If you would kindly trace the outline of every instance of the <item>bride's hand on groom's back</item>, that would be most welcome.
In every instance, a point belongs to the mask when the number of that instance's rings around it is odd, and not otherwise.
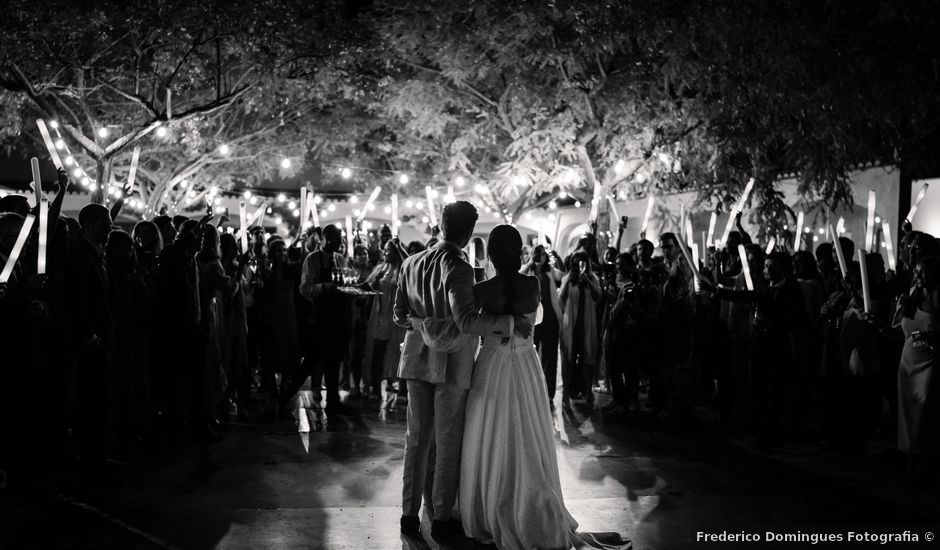
[[[514,315],[514,330],[515,334],[523,338],[528,338],[532,332],[533,328],[533,325],[530,319],[522,315]]]

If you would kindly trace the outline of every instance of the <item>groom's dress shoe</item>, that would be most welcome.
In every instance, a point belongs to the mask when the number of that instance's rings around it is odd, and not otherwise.
[[[421,532],[420,529],[420,520],[418,516],[411,516],[403,515],[400,520],[401,530],[402,534],[410,536],[419,536]]]
[[[460,520],[455,518],[444,520],[433,520],[431,532],[432,537],[439,540],[451,540],[465,535]]]

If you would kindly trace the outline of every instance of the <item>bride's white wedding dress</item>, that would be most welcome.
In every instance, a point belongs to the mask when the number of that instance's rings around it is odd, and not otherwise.
[[[562,495],[550,407],[539,357],[531,336],[527,338],[513,336],[507,341],[486,338],[479,353],[467,401],[460,476],[459,509],[465,535],[485,543],[492,543],[502,550],[556,549],[587,546],[599,548],[630,548],[629,542],[613,546],[600,544],[590,536],[576,535],[577,522],[566,509]]]

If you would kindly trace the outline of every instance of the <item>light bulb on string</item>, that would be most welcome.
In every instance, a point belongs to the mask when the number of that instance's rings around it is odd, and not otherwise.
[[[317,195],[316,194],[313,198],[314,205],[315,204],[321,204],[323,200],[321,196]]]
[[[391,208],[390,206],[386,206],[383,210],[385,214],[391,214],[392,209]]]
[[[286,195],[283,193],[279,193],[276,198],[276,199],[278,203],[282,203],[286,202]]]
[[[268,207],[266,210],[267,215],[268,214],[272,214],[273,213],[273,209],[272,207]]]
[[[283,158],[280,163],[280,167],[283,169],[289,169],[291,165],[291,160],[288,158]]]
[[[560,199],[566,199],[568,196],[567,192],[563,190],[559,192],[558,197]]]
[[[429,219],[428,216],[422,216],[422,223],[429,223]]]
[[[326,217],[330,214],[329,213],[327,210],[323,210],[320,212],[320,216],[325,218]]]
[[[222,201],[222,198],[220,197],[215,197],[213,200],[213,204],[218,205],[220,205]]]
[[[329,204],[327,208],[329,212],[334,212],[336,209],[336,205],[331,203],[332,204]]]
[[[409,178],[407,174],[401,174],[399,178],[399,180],[400,184],[404,185],[408,183],[409,182]]]
[[[91,181],[89,177],[85,176],[81,178],[81,184],[87,187],[88,186],[90,185]]]
[[[219,146],[219,153],[223,155],[228,155],[230,152],[230,148],[227,144],[223,144]]]
[[[279,225],[283,223],[283,218],[279,215],[278,215],[274,217],[274,223],[277,225]]]
[[[439,192],[435,189],[431,189],[429,195],[433,198],[438,198],[439,196]]]
[[[75,162],[73,156],[69,155],[65,157],[64,161],[63,161],[65,166],[69,166],[73,164]]]
[[[256,196],[252,196],[249,200],[250,205],[255,206],[257,206],[259,203],[260,202],[258,197]]]
[[[424,208],[424,203],[420,201],[419,201],[415,203],[415,207],[420,210]]]
[[[81,169],[76,167],[77,168],[73,169],[72,174],[75,178],[79,178],[83,175],[83,171]]]
[[[465,178],[461,176],[457,176],[455,179],[455,185],[459,187],[461,187],[465,185]]]
[[[300,210],[298,209],[293,209],[292,212],[293,217],[298,218],[300,217]]]
[[[359,200],[357,195],[351,195],[349,198],[349,202],[352,204],[356,204],[360,201]]]
[[[342,178],[347,179],[351,178],[352,174],[352,170],[348,168],[344,168],[341,170],[341,174]]]
[[[553,210],[558,208],[557,202],[553,200],[548,203],[548,207]]]
[[[483,184],[476,184],[474,188],[475,191],[479,194],[485,194],[488,190],[488,188]]]
[[[288,209],[294,210],[297,206],[296,201],[292,200],[288,202]]]
[[[354,217],[359,217],[361,213],[361,210],[359,209],[354,209],[353,212],[352,211]]]
[[[167,136],[168,132],[167,128],[166,128],[162,126],[157,128],[156,132],[156,136],[159,138],[164,138]]]
[[[370,211],[374,211],[376,210],[376,206],[374,203],[370,203],[369,205],[368,203],[367,210]]]
[[[210,187],[208,194],[213,196],[218,194],[220,189],[218,188],[220,187],[213,185],[215,186]]]
[[[582,205],[583,204],[579,201],[575,201],[574,205],[576,209],[577,208],[580,208]]]
[[[406,208],[413,208],[415,205],[415,203],[411,200],[407,200],[405,203]]]
[[[532,214],[528,212],[527,211],[524,215],[525,220],[531,220],[532,218]]]
[[[110,132],[108,128],[104,127],[102,127],[98,129],[96,133],[97,133],[98,137],[103,139],[108,137]]]
[[[49,122],[49,126],[54,129],[57,129],[59,126],[58,122],[55,120],[50,120]]]
[[[245,190],[242,195],[246,200],[251,198],[252,197],[252,193],[248,190]]]
[[[55,141],[55,147],[60,150],[64,149],[65,147],[65,143],[63,139],[59,138]]]

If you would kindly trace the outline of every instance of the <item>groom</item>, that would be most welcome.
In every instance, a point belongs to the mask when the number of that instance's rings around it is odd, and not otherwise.
[[[397,377],[407,380],[408,395],[407,424],[403,479],[403,514],[401,520],[401,533],[417,537],[420,532],[419,512],[429,467],[433,473],[429,511],[433,520],[431,533],[434,538],[447,539],[462,533],[460,520],[453,517],[457,494],[466,400],[470,384],[479,337],[505,338],[513,332],[527,338],[532,329],[531,321],[521,316],[482,314],[474,304],[474,274],[462,251],[471,238],[478,215],[474,206],[464,200],[445,206],[442,216],[442,240],[435,246],[407,258],[403,263],[394,308],[394,321],[407,329]],[[436,448],[433,465],[428,464],[432,445]]]

